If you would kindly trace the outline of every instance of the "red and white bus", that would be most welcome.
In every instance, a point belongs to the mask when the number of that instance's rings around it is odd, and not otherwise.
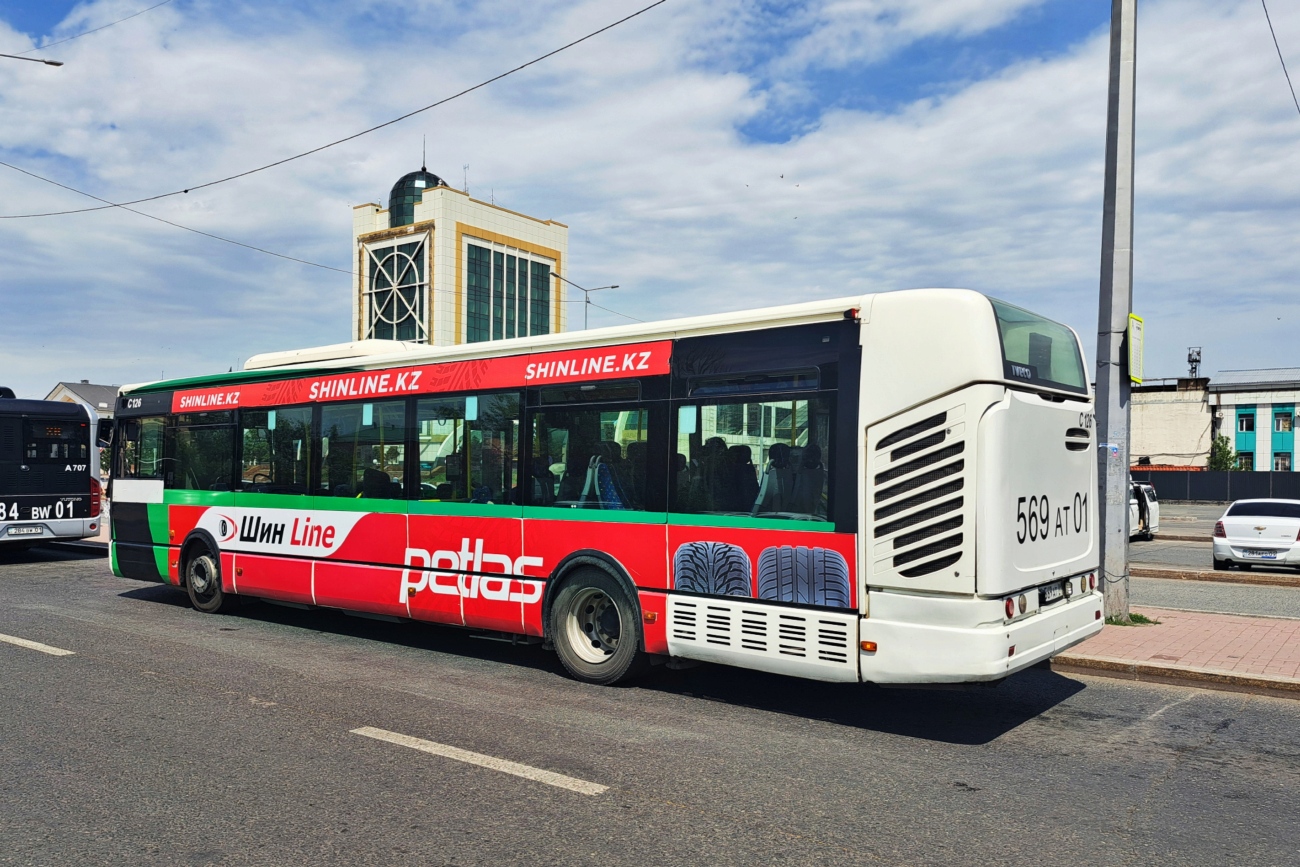
[[[828,681],[923,683],[997,680],[1059,652],[1102,629],[1102,596],[1097,587],[1096,457],[1091,396],[1078,337],[1069,328],[973,291],[912,290],[649,324],[439,348],[375,341],[253,357],[239,373],[124,387],[118,404],[112,489],[112,566],[117,575],[183,586],[199,611],[227,611],[242,597],[458,626],[546,641],[576,679],[613,684],[657,659],[695,659]]]

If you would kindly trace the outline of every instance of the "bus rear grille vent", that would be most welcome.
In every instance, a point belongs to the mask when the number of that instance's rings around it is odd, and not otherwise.
[[[876,502],[891,499],[914,490],[924,487],[947,477],[961,473],[964,468],[964,460],[960,459],[929,471],[917,474],[883,490],[877,490],[875,497]]]
[[[877,486],[886,484],[957,456],[964,452],[965,445],[963,441],[924,456],[875,475],[875,482]]]
[[[886,436],[877,446],[877,450],[884,450],[924,432],[943,425],[947,418],[948,413],[944,412],[919,421]]]
[[[965,496],[966,478],[974,469],[974,461],[967,460],[965,426],[959,422],[963,414],[955,407],[886,435],[872,452],[883,469],[872,475],[873,537],[885,543],[875,558],[876,568],[912,579],[943,570],[962,559],[969,534],[963,532],[967,505]],[[883,444],[892,440],[897,445],[886,456]],[[931,425],[936,418],[945,420]],[[902,455],[907,460],[895,462]]]

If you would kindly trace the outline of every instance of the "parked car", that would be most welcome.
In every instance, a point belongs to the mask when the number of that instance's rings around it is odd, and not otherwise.
[[[1300,500],[1266,499],[1234,501],[1215,525],[1212,547],[1214,569],[1221,570],[1236,566],[1245,569],[1257,564],[1300,567]]]
[[[1132,482],[1129,505],[1130,511],[1130,538],[1139,538],[1151,540],[1159,529],[1159,519],[1160,509],[1155,487],[1146,483]]]

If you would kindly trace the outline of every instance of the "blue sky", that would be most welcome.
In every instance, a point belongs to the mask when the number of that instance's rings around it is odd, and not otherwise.
[[[926,285],[968,286],[1038,309],[1079,329],[1090,354],[1095,343],[1109,0],[672,0],[632,22],[463,100],[332,150],[254,177],[141,207],[157,217],[331,266],[349,268],[351,205],[383,199],[395,178],[418,166],[421,135],[429,138],[429,167],[459,187],[467,163],[472,195],[570,225],[570,277],[584,285],[620,284],[603,303],[640,319]],[[136,13],[157,0],[0,1],[0,52],[50,54],[63,68],[0,60],[0,159],[116,201],[192,185],[304,150],[427,104],[630,13],[647,0],[483,0],[322,0],[310,3],[179,0],[94,34],[42,50],[44,45]],[[1258,5],[1238,0],[1143,0],[1140,16],[1135,308],[1148,317],[1148,372],[1178,376],[1188,345],[1204,346],[1205,370],[1296,365],[1300,261],[1300,124]],[[224,370],[254,353],[349,339],[349,277],[228,246],[117,210],[0,223],[0,379],[26,396],[43,396],[61,378],[116,383]],[[0,215],[83,207],[88,200],[0,167]],[[1300,71],[1300,12],[1280,3],[1271,11],[1284,53]],[[626,321],[598,312],[592,326]]]

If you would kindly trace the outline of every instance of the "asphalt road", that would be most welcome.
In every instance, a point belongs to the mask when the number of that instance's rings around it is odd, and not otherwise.
[[[654,673],[633,688],[591,688],[564,678],[554,657],[541,649],[477,640],[455,630],[377,622],[259,604],[231,616],[200,616],[174,589],[112,578],[103,559],[40,550],[0,559],[0,633],[75,652],[61,657],[0,641],[0,864],[965,864],[1290,864],[1300,846],[1300,702],[1030,671],[993,688],[968,691],[907,691],[820,684],[709,666]],[[370,726],[608,787],[593,795],[353,733]]]

